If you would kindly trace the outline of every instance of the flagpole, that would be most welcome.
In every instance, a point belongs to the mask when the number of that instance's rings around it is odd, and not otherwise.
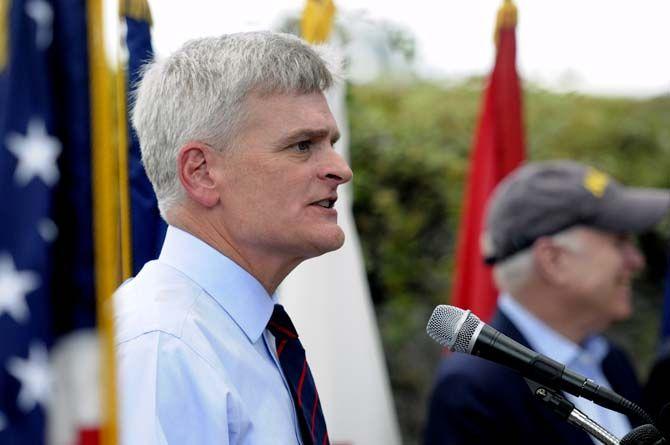
[[[87,5],[91,110],[91,124],[93,213],[95,274],[98,326],[101,349],[101,390],[102,412],[100,440],[102,445],[114,445],[118,444],[117,433],[116,373],[114,350],[114,333],[111,296],[121,280],[121,270],[119,220],[118,153],[114,145],[118,140],[116,135],[113,92],[114,82],[110,68],[106,61],[104,45],[104,25],[102,0],[88,0]]]

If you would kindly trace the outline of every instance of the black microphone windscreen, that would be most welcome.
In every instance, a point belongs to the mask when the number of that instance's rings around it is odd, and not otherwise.
[[[660,445],[666,443],[660,431],[652,425],[648,424],[644,424],[632,430],[621,439],[620,445]]]

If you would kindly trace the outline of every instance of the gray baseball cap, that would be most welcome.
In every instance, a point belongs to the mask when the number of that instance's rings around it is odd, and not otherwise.
[[[489,201],[482,239],[482,252],[487,263],[493,264],[529,247],[540,237],[552,235],[576,225],[585,225],[616,233],[637,233],[647,230],[660,221],[666,213],[670,212],[670,190],[626,187],[599,170],[573,161],[530,162],[514,171],[498,185]]]

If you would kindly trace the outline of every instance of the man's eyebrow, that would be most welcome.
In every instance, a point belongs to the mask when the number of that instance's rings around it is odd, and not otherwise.
[[[280,145],[286,145],[301,141],[307,139],[318,139],[326,137],[330,132],[326,128],[318,129],[309,129],[305,128],[296,130],[281,138]],[[336,131],[331,138],[331,143],[334,144],[340,139],[340,135],[339,131]]]

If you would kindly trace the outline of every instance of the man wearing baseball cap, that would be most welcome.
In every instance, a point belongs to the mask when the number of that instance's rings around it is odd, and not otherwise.
[[[612,389],[632,401],[639,402],[640,390],[633,367],[622,351],[600,334],[612,323],[627,318],[632,314],[631,281],[644,266],[644,259],[631,237],[656,225],[670,211],[670,191],[624,187],[606,174],[591,167],[572,161],[531,162],[516,170],[497,187],[489,201],[482,241],[483,258],[493,266],[494,279],[501,293],[492,326],[517,341]],[[471,355],[454,354],[444,359],[432,397],[425,437],[425,444],[474,444],[513,443],[517,445],[552,444],[592,445],[595,439],[563,420],[536,400],[521,376],[502,366]],[[568,396],[577,408],[617,437],[623,436],[639,421],[597,406],[585,399]]]

